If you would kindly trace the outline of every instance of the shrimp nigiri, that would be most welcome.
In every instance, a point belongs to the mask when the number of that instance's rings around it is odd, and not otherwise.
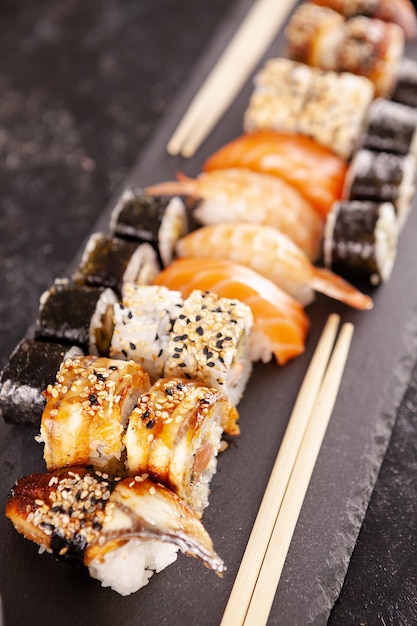
[[[152,194],[173,195],[178,194],[201,198],[202,201],[194,212],[194,216],[200,224],[212,224],[228,222],[245,222],[266,224],[275,227],[293,240],[313,262],[319,258],[324,226],[324,220],[299,191],[284,181],[271,175],[254,172],[245,168],[227,168],[227,169],[201,173],[195,180],[178,174],[178,181],[168,181],[147,188],[146,192]]]
[[[234,167],[245,167],[252,170],[277,176],[281,178],[298,189],[307,200],[324,216],[328,213],[334,201],[340,199],[347,168],[346,161],[312,139],[306,136],[269,131],[259,131],[251,133],[244,134],[222,147],[206,160],[203,167],[204,171]]]
[[[327,269],[315,267],[301,250],[287,237],[275,229],[268,226],[241,223],[204,226],[190,233],[178,241],[176,252],[180,257],[226,258],[245,266],[249,267],[270,280],[303,304],[307,304],[313,299],[314,291],[318,291],[358,309],[372,309],[372,300],[340,277]]]
[[[278,364],[283,365],[304,352],[305,341],[309,326],[309,320],[303,308],[297,301],[281,290],[272,282],[248,268],[224,259],[215,259],[194,258],[190,259],[176,259],[154,279],[154,283],[178,290],[186,297],[194,290],[210,291],[220,296],[240,300],[251,308],[254,320],[250,338],[250,357],[252,361],[268,362],[274,356]]]

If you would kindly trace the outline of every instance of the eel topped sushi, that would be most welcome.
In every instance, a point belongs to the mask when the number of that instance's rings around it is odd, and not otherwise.
[[[169,486],[197,515],[201,515],[208,503],[209,485],[217,466],[217,455],[224,447],[222,440],[223,431],[236,436],[239,432],[237,411],[224,394],[213,388],[206,387],[200,383],[181,378],[170,377],[158,380],[149,391],[141,396],[130,417],[125,439],[128,473],[134,475],[145,473],[155,480]]]
[[[150,379],[143,367],[132,361],[123,361],[100,357],[87,356],[66,360],[59,370],[55,384],[48,386],[45,392],[47,402],[42,415],[39,441],[44,442],[44,459],[49,470],[72,465],[92,465],[96,468],[111,472],[119,472],[124,470],[124,449],[122,438],[129,416],[141,394],[150,388]]]
[[[176,559],[178,550],[201,561],[221,576],[225,569],[223,562],[214,551],[212,540],[199,520],[185,504],[170,490],[142,476],[133,477],[122,480],[76,466],[43,474],[35,474],[21,479],[14,486],[7,502],[6,513],[18,532],[61,560],[87,566],[91,576],[100,580],[103,586],[109,586],[122,595],[130,594],[147,584],[154,571],[162,570]]]

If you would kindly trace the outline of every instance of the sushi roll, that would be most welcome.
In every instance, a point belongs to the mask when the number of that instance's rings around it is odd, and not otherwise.
[[[385,99],[379,98],[373,101],[369,107],[366,127],[363,134],[362,147],[373,150],[391,152],[402,155],[411,153],[417,157],[417,111],[411,107]]]
[[[166,267],[172,260],[176,240],[187,232],[188,224],[185,206],[179,197],[155,197],[147,195],[138,189],[127,189],[122,195],[111,215],[110,227],[112,236],[124,238],[143,243],[148,242],[155,250],[161,265]]]
[[[344,199],[353,200],[371,200],[377,202],[391,202],[395,207],[399,228],[403,227],[411,208],[411,204],[415,189],[416,171],[416,161],[412,153],[406,156],[384,152],[378,152],[362,149],[357,152],[350,165],[346,179]]]
[[[180,313],[183,302],[180,292],[157,286],[139,286],[126,283],[124,292],[123,303],[114,306],[114,316],[115,326],[110,351],[110,356],[117,359],[132,360],[142,365],[153,379],[161,377],[163,372],[170,331],[175,320]]]
[[[119,300],[112,289],[101,287],[91,287],[75,284],[66,279],[57,279],[51,288],[44,292],[41,297],[38,317],[35,329],[35,339],[78,345],[86,353],[96,355],[108,355],[109,348],[113,331],[113,307]]]
[[[338,73],[330,72],[317,72],[313,74],[309,92],[299,119],[298,132],[312,138],[319,144],[331,150],[341,158],[348,160],[354,151],[366,121],[368,109],[374,95],[374,89],[372,83],[366,78],[346,72]]]
[[[373,82],[375,89],[375,96],[389,97],[394,89],[397,78],[398,66],[404,52],[404,31],[396,24],[359,16],[347,21],[345,25],[345,31],[342,45],[339,49],[336,71],[343,71],[364,76]]]
[[[240,432],[237,425],[238,413],[224,394],[213,388],[209,388],[195,381],[172,377],[158,380],[149,391],[141,396],[130,417],[125,439],[128,472],[132,475],[147,473],[153,480],[169,486],[199,517],[208,504],[209,488],[211,479],[216,470],[218,453],[223,447],[222,437],[223,431],[235,435]]]
[[[331,8],[341,14],[346,18],[350,18],[361,15],[395,23],[402,28],[407,39],[414,39],[417,35],[417,20],[415,8],[413,4],[410,0],[309,0],[310,3]]]
[[[36,341],[25,337],[15,347],[0,375],[0,412],[5,422],[21,426],[28,426],[39,427],[41,418],[46,402],[43,392],[49,385],[54,383],[58,371],[65,360],[72,357],[82,355],[82,351],[78,347],[65,345],[56,342]]]
[[[325,70],[332,70],[338,72],[348,72],[368,78],[374,85],[376,96],[388,97],[393,91],[397,77],[398,65],[404,53],[405,41],[404,31],[396,24],[363,16],[358,16],[345,21],[336,11],[310,3],[300,5],[293,14],[286,29],[286,56],[294,60]]]
[[[226,566],[214,551],[212,540],[200,521],[186,505],[168,489],[141,476],[122,480],[80,467],[73,467],[43,474],[33,474],[16,482],[7,501],[6,514],[18,532],[38,545],[59,560],[72,564],[85,566],[92,577],[99,580],[104,587],[110,587],[121,595],[129,595],[147,584],[154,572],[159,572],[176,560],[178,550],[201,561],[221,576]]]
[[[341,275],[349,277],[355,277],[368,281],[373,285],[377,285],[388,280],[392,272],[396,256],[398,240],[398,226],[394,206],[389,202],[380,203],[369,201],[345,201],[335,203],[333,210],[329,214],[326,224],[324,243],[324,261],[326,266]]]
[[[254,78],[254,90],[244,115],[244,131],[249,132],[269,129],[291,133],[296,133],[298,129],[298,121],[310,86],[312,75],[312,69],[305,65],[285,58],[275,58],[267,61]]]
[[[122,295],[125,282],[140,284],[149,284],[161,268],[155,251],[149,243],[138,244],[137,242],[129,241],[103,233],[98,232],[91,235],[86,245],[79,265],[72,276],[74,283],[83,285],[107,287],[114,290],[118,297]]]
[[[208,387],[213,387],[223,392],[235,406],[239,403],[251,373],[252,367],[249,352],[249,342],[253,319],[250,307],[236,299],[222,298],[214,293],[195,290],[185,300],[181,311],[174,323],[167,347],[164,370],[164,377],[175,376],[198,380]]]
[[[309,323],[308,318],[302,306],[268,279],[246,267],[225,259],[203,258],[178,258],[160,273],[155,280],[156,284],[179,290],[185,298],[196,289],[206,289],[222,297],[240,300],[249,306],[252,312],[254,321],[250,337],[250,357],[252,361],[270,362],[274,357],[278,364],[282,365],[304,352]]]
[[[396,83],[391,98],[393,101],[415,108],[417,107],[417,61],[411,58],[403,57],[400,61],[398,67]]]
[[[285,31],[286,43],[285,55],[293,60],[326,70],[335,70],[337,66],[338,51],[343,44],[345,21],[339,13],[327,7],[321,7],[308,3],[304,3],[297,8],[293,14]]]
[[[100,357],[87,356],[66,360],[59,369],[55,384],[49,384],[45,392],[46,405],[42,415],[39,442],[44,443],[44,459],[49,470],[77,464],[82,465],[91,465],[98,469],[112,473],[124,471],[124,454],[123,435],[130,415],[138,399],[151,386],[148,374],[139,364]]]

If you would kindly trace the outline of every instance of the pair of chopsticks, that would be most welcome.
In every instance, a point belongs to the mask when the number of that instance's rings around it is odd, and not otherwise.
[[[235,35],[225,50],[195,97],[167,145],[168,152],[173,155],[181,154],[185,157],[192,157],[198,148],[233,100],[272,41],[274,36],[279,29],[296,0],[257,0],[243,21]]]
[[[353,326],[350,322],[343,325],[336,341],[340,320],[339,315],[331,314],[328,319],[313,356],[298,395],[250,537],[220,626],[261,626],[267,622],[287,554],[304,499],[338,393],[353,333]]]

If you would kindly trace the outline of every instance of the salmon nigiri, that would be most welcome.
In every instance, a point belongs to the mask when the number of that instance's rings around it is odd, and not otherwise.
[[[250,340],[250,356],[252,361],[268,362],[274,356],[278,364],[283,365],[293,358],[303,353],[305,348],[305,341],[309,326],[309,320],[302,306],[293,298],[278,288],[275,284],[248,268],[224,259],[213,259],[193,258],[193,259],[176,259],[154,279],[154,284],[165,286],[170,289],[181,291],[184,299],[194,290],[211,291],[222,297],[241,300],[251,308],[254,320]]]
[[[313,298],[315,290],[355,308],[362,309],[372,308],[372,299],[329,270],[314,266],[300,249],[287,237],[275,229],[264,225],[240,223],[204,226],[188,234],[177,242],[176,252],[180,257],[226,258],[242,265],[249,267],[270,280],[303,304],[308,304]]]
[[[324,227],[324,219],[296,188],[277,177],[252,171],[246,168],[227,168],[203,173],[193,180],[178,173],[176,181],[167,181],[147,188],[146,193],[160,195],[188,195],[202,200],[194,212],[195,219],[202,224],[211,224],[227,222],[245,222],[266,224],[275,227],[293,240],[307,255],[313,261],[317,260],[321,246]]]
[[[346,161],[312,139],[306,136],[269,131],[259,131],[251,133],[244,134],[224,146],[207,159],[204,165],[204,171],[208,171],[233,167],[245,167],[252,170],[278,176],[298,189],[316,208],[322,215],[326,216],[335,200],[340,199],[347,168]]]

